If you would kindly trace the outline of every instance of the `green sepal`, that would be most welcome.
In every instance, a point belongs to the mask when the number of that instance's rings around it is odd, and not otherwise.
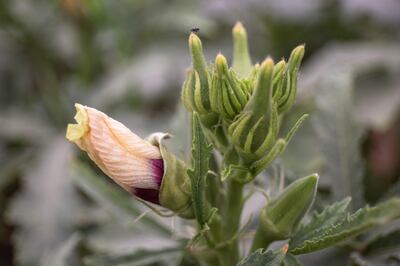
[[[297,180],[284,189],[282,193],[278,197],[267,203],[267,204],[262,210],[260,216],[260,223],[253,244],[252,250],[259,248],[264,248],[272,242],[278,240],[282,240],[288,238],[299,226],[301,221],[312,205],[314,201],[315,195],[317,188],[318,178],[318,174],[314,174]]]
[[[185,107],[189,112],[193,112],[196,108],[195,109],[194,96],[195,83],[194,78],[194,71],[192,68],[188,69],[186,74],[186,78],[182,86],[181,95],[181,100]]]
[[[210,111],[206,109],[207,107],[207,103],[209,106],[209,101],[205,99],[209,99],[208,91],[204,90],[204,86],[202,86],[202,85],[199,74],[197,71],[193,71],[194,75],[194,87],[193,85],[194,91],[194,95],[195,111],[202,115],[210,113]]]
[[[246,135],[245,134],[249,128],[249,121],[250,123],[252,117],[250,113],[244,112],[243,111],[229,127],[228,129],[228,133],[230,136],[232,140],[235,145],[240,146],[241,144],[244,140]]]
[[[304,121],[309,115],[307,114],[303,114],[296,122],[292,127],[287,134],[285,138],[286,143],[289,143],[291,139],[292,139],[294,135],[300,127]]]
[[[260,65],[259,64],[255,64],[251,69],[251,71],[248,77],[243,79],[242,80],[242,84],[244,87],[244,91],[245,91],[250,95],[252,95],[254,91],[257,84],[259,69],[260,69]]]
[[[272,102],[272,89],[273,61],[269,58],[265,60],[260,68],[258,78],[256,89],[240,115],[236,117],[232,124],[228,127],[228,132],[236,148],[243,158],[245,163],[257,160],[263,157],[268,148],[272,146],[276,139],[279,131],[278,114],[275,103]]]
[[[273,79],[273,95],[274,99],[279,99],[280,95],[281,97],[283,81],[285,76],[286,67],[286,63],[283,59],[276,64],[274,68]]]
[[[271,149],[265,156],[251,164],[251,170],[255,176],[262,172],[265,169],[280,155],[282,154],[286,147],[287,142],[283,139],[278,139],[274,145]]]
[[[254,152],[256,155],[260,157],[264,155],[267,150],[270,149],[273,144],[274,144],[279,133],[279,124],[278,111],[276,105],[277,104],[273,104],[272,110],[270,116],[269,123],[269,127],[267,135],[262,143]]]
[[[229,121],[233,120],[237,115],[241,112],[248,100],[248,94],[244,84],[240,79],[236,77],[235,73],[231,70],[229,70],[228,64],[226,58],[222,54],[218,54],[215,60],[215,68],[214,73],[212,78],[211,95],[211,106],[213,111],[221,115],[225,119]]]
[[[269,116],[271,110],[272,102],[272,81],[274,65],[272,58],[268,58],[261,64],[258,76],[258,78],[255,90],[245,107],[245,111],[252,113],[256,119],[260,117],[265,115]]]
[[[181,99],[184,105],[189,112],[195,111],[202,115],[206,115],[210,113],[205,107],[204,102],[205,92],[202,90],[199,75],[197,71],[193,69],[189,69],[187,72],[187,77],[183,85],[181,95]]]
[[[285,73],[282,86],[276,88],[280,91],[276,92],[279,96],[275,98],[278,102],[278,109],[279,113],[283,113],[289,110],[292,106],[294,102],[296,97],[297,85],[297,78],[299,69],[302,59],[304,55],[304,45],[300,45],[293,50],[288,61],[286,68],[286,73]]]
[[[189,37],[189,46],[192,58],[193,68],[197,74],[198,80],[198,85],[196,84],[198,91],[194,93],[195,97],[196,107],[199,109],[194,109],[201,114],[204,114],[206,110],[206,112],[211,112],[210,96],[210,92],[211,78],[208,72],[206,63],[203,52],[201,40],[199,38],[195,33],[191,33]]]
[[[191,183],[188,175],[187,174],[187,167],[185,163],[167,150],[162,140],[169,138],[170,135],[163,133],[154,133],[148,137],[148,141],[159,147],[164,164],[164,174],[161,183],[159,197],[160,205],[171,210],[184,218],[190,219],[194,218],[194,214],[192,206],[192,200]]]

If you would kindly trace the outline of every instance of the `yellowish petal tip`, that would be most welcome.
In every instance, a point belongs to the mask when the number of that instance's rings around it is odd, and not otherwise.
[[[237,34],[246,34],[245,29],[243,25],[240,21],[238,21],[233,28],[232,32],[236,35]]]
[[[195,46],[201,46],[201,41],[199,37],[194,33],[192,33],[194,32],[190,33],[189,40],[189,45],[190,47]]]
[[[86,133],[89,129],[89,120],[87,112],[85,109],[85,107],[80,104],[76,103],[75,106],[77,112],[74,118],[76,120],[77,124],[68,124],[66,133],[66,137],[69,141],[73,142],[78,140],[86,134]]]
[[[66,137],[69,141],[74,142],[80,139],[84,134],[83,129],[80,125],[76,124],[68,124],[66,133]]]
[[[226,59],[222,53],[218,53],[217,57],[216,55],[215,64],[218,65],[225,65],[227,64],[227,60]]]
[[[272,58],[268,57],[262,62],[261,67],[262,69],[269,70],[273,68],[274,62]]]
[[[280,67],[281,66],[285,66],[286,64],[285,60],[283,59],[282,59],[275,65]]]
[[[293,53],[295,54],[299,54],[303,55],[305,50],[305,45],[303,44],[298,46],[293,50],[292,54]]]

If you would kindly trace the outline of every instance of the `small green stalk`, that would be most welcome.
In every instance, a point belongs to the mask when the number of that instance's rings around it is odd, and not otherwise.
[[[223,255],[225,264],[223,265],[235,265],[239,260],[239,239],[234,237],[239,232],[240,226],[241,215],[244,203],[242,193],[243,195],[243,184],[240,183],[234,180],[230,180],[228,184],[227,197],[227,202],[225,211],[224,222],[224,231],[225,241],[229,241],[226,247],[224,247],[221,251]]]

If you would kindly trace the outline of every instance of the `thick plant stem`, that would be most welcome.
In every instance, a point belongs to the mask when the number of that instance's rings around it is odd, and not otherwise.
[[[236,265],[239,259],[239,240],[237,235],[239,231],[240,227],[240,221],[243,205],[243,184],[231,179],[228,184],[227,199],[225,212],[224,219],[224,231],[225,241],[228,241],[227,245],[220,250],[223,256],[224,260],[224,265]]]

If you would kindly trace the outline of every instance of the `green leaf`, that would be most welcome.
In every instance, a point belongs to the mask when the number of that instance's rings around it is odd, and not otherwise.
[[[76,184],[90,197],[97,203],[111,212],[117,218],[124,222],[133,222],[143,213],[136,205],[137,203],[131,195],[107,182],[105,178],[96,175],[87,167],[81,163],[75,163],[73,171],[74,171],[73,178]],[[169,237],[170,233],[168,229],[157,221],[145,215],[140,221],[150,229],[154,230]]]
[[[334,216],[330,218],[332,224],[328,225],[324,222],[322,222],[320,227],[315,221],[315,226],[313,227],[306,225],[305,227],[309,232],[305,240],[304,232],[296,236],[296,233],[290,241],[290,252],[294,254],[299,254],[308,253],[328,247],[353,237],[367,230],[376,225],[384,224],[400,217],[400,198],[394,198],[392,199],[372,207],[367,206],[359,210],[352,215],[348,214],[343,218],[337,220]],[[338,215],[341,215],[341,211],[337,211]],[[337,206],[336,209],[340,209]]]
[[[196,218],[198,222],[202,226],[206,224],[209,212],[206,202],[205,194],[206,178],[209,168],[209,163],[212,150],[212,146],[208,143],[201,127],[200,121],[198,116],[195,112],[193,115],[192,127],[192,167],[194,168],[188,170],[188,174],[191,180],[193,206]]]
[[[288,253],[284,259],[281,265],[282,266],[302,266],[302,264],[297,260],[295,256],[289,253]]]
[[[320,213],[314,213],[310,221],[305,225],[301,226],[299,230],[293,235],[290,241],[290,247],[299,245],[308,239],[312,239],[315,235],[329,227],[333,224],[344,218],[346,214],[345,211],[351,199],[346,197],[344,200],[335,203],[327,207]]]
[[[275,251],[259,249],[255,251],[247,257],[245,258],[236,265],[238,266],[273,266],[280,265],[283,261],[285,257],[287,249],[287,245],[286,245],[280,249]]]
[[[181,255],[182,251],[181,247],[166,249],[149,251],[145,250],[140,250],[132,254],[127,255],[105,256],[92,256],[84,258],[84,264],[87,266],[116,266],[114,265],[122,266],[135,266],[152,265],[155,263],[164,262],[160,265],[175,265]]]

